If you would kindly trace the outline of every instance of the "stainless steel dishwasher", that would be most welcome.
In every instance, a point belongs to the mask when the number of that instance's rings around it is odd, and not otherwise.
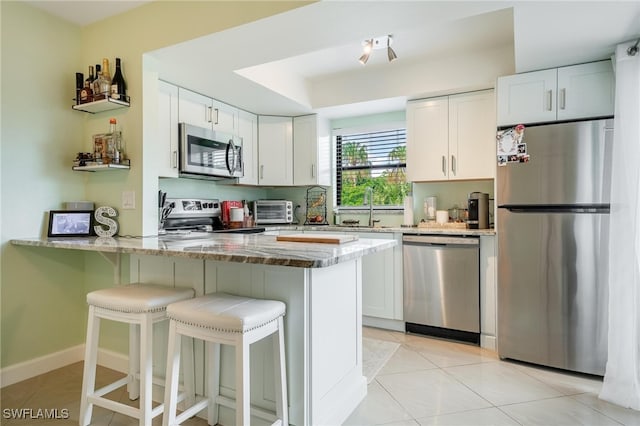
[[[407,332],[419,333],[479,344],[480,340],[479,241],[478,237],[419,235],[404,235],[403,241],[404,285],[404,318]]]

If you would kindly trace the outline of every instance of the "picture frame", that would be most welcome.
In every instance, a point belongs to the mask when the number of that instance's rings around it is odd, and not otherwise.
[[[49,214],[49,219],[47,237],[87,237],[95,235],[93,227],[94,225],[94,210],[52,210]]]

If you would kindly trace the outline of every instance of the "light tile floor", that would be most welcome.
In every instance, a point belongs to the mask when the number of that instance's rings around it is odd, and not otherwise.
[[[367,396],[344,425],[377,425],[400,426],[434,425],[445,426],[521,425],[640,425],[640,412],[619,407],[596,398],[603,382],[597,378],[514,362],[500,360],[495,352],[464,344],[371,328],[364,328],[363,336],[397,342],[402,345],[369,385]]]
[[[494,352],[463,344],[370,328],[364,328],[364,336],[401,343],[400,347],[368,387],[368,395],[346,422],[345,425],[387,425],[391,426],[444,425],[456,426],[515,425],[640,425],[640,412],[624,409],[597,399],[602,381],[586,376],[559,372],[555,370],[535,367],[520,363],[501,361]],[[0,424],[10,426],[62,426],[78,424],[79,401],[82,378],[82,362],[0,389]],[[46,409],[68,409],[69,419],[11,419],[6,410],[23,408]],[[93,425],[132,426],[137,424],[134,419],[96,407],[93,418]],[[100,367],[98,375],[98,386],[111,382],[123,374]],[[138,404],[128,400],[126,390],[122,388],[113,392],[110,397],[129,404]],[[207,422],[199,418],[192,418],[186,424],[192,426],[204,426]],[[161,425],[161,418],[156,418],[153,425]]]

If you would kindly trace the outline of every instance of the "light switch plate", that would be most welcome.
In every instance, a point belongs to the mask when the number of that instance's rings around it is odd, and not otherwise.
[[[122,194],[122,209],[135,209],[135,192],[133,191],[123,191]]]

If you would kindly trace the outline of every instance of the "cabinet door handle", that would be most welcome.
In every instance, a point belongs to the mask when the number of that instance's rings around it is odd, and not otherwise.
[[[451,168],[454,175],[456,175],[456,159],[454,155],[452,155],[451,158]]]
[[[315,178],[315,166],[313,163],[311,166],[311,177],[314,178]]]
[[[564,110],[566,106],[566,89],[564,88],[560,90],[560,109],[562,109]]]
[[[547,93],[547,109],[548,111],[552,111],[552,90],[548,90]]]
[[[220,109],[216,108],[215,107],[216,117],[214,124],[217,125],[219,124],[219,110]]]
[[[447,163],[446,156],[443,155],[442,158],[442,169],[443,175],[447,176]]]
[[[264,179],[264,165],[260,165],[260,179]]]
[[[178,167],[178,154],[177,150],[174,150],[172,153],[172,168],[174,168],[174,169]]]
[[[212,121],[212,108],[213,107],[210,106],[206,107],[205,120],[206,122],[211,123]]]

